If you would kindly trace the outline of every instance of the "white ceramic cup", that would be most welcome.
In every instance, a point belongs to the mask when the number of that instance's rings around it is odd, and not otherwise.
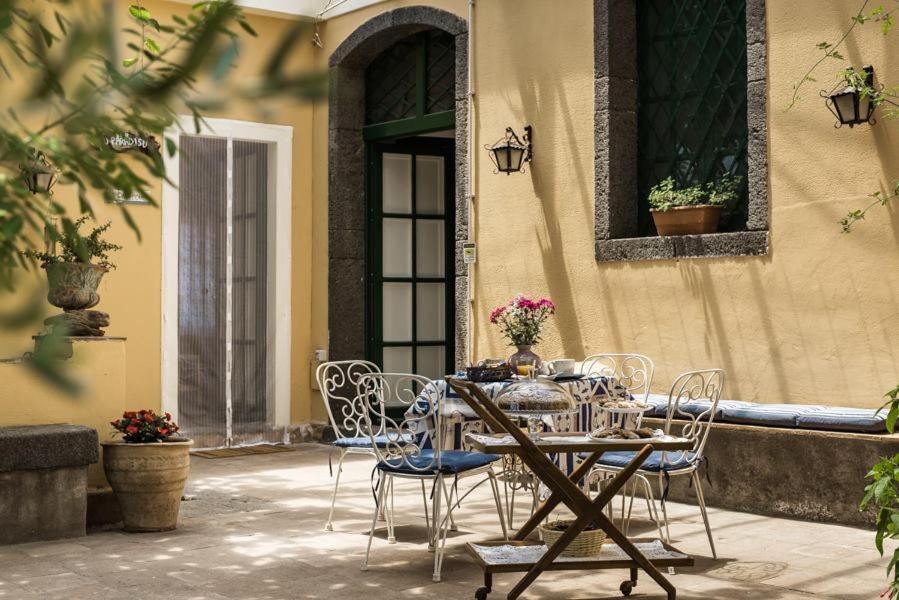
[[[555,360],[549,361],[548,366],[550,374],[555,375],[570,375],[574,374],[576,363],[575,359],[557,359]]]

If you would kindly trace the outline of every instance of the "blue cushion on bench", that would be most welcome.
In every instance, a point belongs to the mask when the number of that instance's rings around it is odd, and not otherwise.
[[[668,396],[663,394],[650,394],[647,400],[647,404],[653,406],[653,409],[645,413],[643,416],[665,418],[668,405]],[[705,401],[689,401],[683,403],[679,406],[679,410],[684,413],[697,417],[706,413],[709,408],[709,403]],[[718,420],[725,408],[741,408],[752,406],[752,403],[732,400],[720,400],[716,408],[714,419]],[[708,419],[708,415],[704,415],[704,420]]]
[[[797,423],[800,428],[809,429],[871,433],[886,433],[886,427],[885,422],[887,414],[886,410],[879,412],[875,409],[817,406],[808,406],[804,412],[799,415]]]
[[[774,426],[794,428],[798,426],[798,419],[806,407],[801,405],[779,404],[749,404],[745,406],[727,406],[722,409],[721,421],[729,423],[768,426]]]

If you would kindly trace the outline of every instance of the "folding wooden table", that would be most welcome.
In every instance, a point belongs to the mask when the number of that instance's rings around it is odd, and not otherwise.
[[[534,439],[493,403],[475,383],[448,377],[447,382],[493,431],[490,435],[468,434],[465,439],[472,449],[483,453],[517,455],[552,492],[548,498],[510,540],[467,544],[468,551],[484,570],[484,586],[476,591],[475,599],[484,600],[491,590],[493,573],[510,572],[527,572],[508,594],[508,600],[515,600],[546,570],[630,569],[630,578],[620,585],[621,593],[628,596],[637,581],[638,567],[665,589],[669,600],[676,599],[676,589],[656,567],[693,566],[692,558],[660,540],[629,540],[602,511],[605,507],[654,450],[677,451],[692,449],[692,440],[668,437],[639,440],[592,440],[583,433],[542,433]],[[635,456],[593,500],[577,484],[606,451],[636,451]],[[606,544],[599,556],[590,558],[561,558],[561,552],[592,522],[599,526],[616,545]],[[575,521],[551,547],[542,542],[525,539],[561,502],[574,513]],[[584,459],[570,475],[566,476],[546,454],[569,452],[585,455]]]

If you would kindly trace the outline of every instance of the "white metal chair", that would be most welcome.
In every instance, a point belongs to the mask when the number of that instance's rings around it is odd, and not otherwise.
[[[378,366],[363,359],[324,362],[316,369],[316,376],[330,421],[336,437],[332,444],[339,452],[335,482],[328,519],[325,527],[325,531],[333,531],[332,521],[342,470],[343,461],[347,454],[365,454],[375,458],[376,454],[367,430],[361,402],[357,396],[357,385],[362,375],[381,372]]]
[[[501,458],[496,455],[443,449],[445,422],[440,410],[442,391],[427,378],[411,374],[373,373],[360,376],[358,388],[364,415],[364,422],[377,456],[377,498],[365,557],[361,569],[367,570],[379,509],[384,506],[388,530],[388,543],[394,542],[393,484],[395,479],[420,481],[426,509],[426,525],[430,547],[435,550],[433,581],[440,582],[446,539],[454,508],[459,505],[458,480],[475,475],[487,475],[476,487],[489,479],[504,538],[507,534],[493,464]],[[433,500],[429,519],[427,508],[427,495],[425,483],[431,481]],[[387,405],[403,409],[403,417],[395,419],[388,416]],[[391,496],[390,506],[386,506],[388,492]],[[453,482],[448,489],[447,478]],[[415,403],[415,409],[407,411]]]
[[[666,488],[669,478],[679,476],[690,476],[707,534],[713,558],[717,557],[705,503],[699,469],[704,461],[704,450],[725,382],[725,372],[720,369],[707,369],[683,373],[676,378],[670,389],[664,427],[665,434],[692,439],[693,445],[691,450],[678,452],[653,452],[635,476],[643,482],[648,501],[654,509],[655,505],[649,478],[655,476],[658,481],[663,518],[665,526],[665,539],[671,541],[666,506]],[[591,472],[599,474],[614,473],[622,469],[633,456],[633,452],[612,452],[604,455]],[[656,508],[655,513],[658,520],[658,512]]]
[[[654,362],[644,355],[629,353],[601,353],[586,357],[582,362],[579,368],[579,372],[587,376],[602,376],[615,383],[611,386],[601,379],[597,380],[595,393],[601,393],[606,397],[632,398],[637,401],[645,404],[650,393],[654,372]],[[602,425],[610,425],[613,423],[601,421],[609,418],[602,411],[594,410],[592,427],[596,428]],[[642,418],[642,414],[637,414],[635,426],[639,428]]]

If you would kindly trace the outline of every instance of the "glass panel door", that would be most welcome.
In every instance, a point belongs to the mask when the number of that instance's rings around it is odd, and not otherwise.
[[[389,372],[416,373],[436,380],[453,370],[453,290],[454,268],[453,251],[452,140],[428,139],[399,143],[380,143],[371,145],[369,168],[368,320],[369,357]]]

